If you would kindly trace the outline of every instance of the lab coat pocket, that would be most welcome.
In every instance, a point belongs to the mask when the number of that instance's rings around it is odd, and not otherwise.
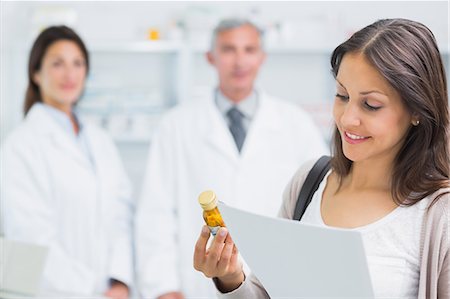
[[[370,271],[373,289],[376,298],[400,298],[406,294],[404,289],[406,265],[406,260],[398,257],[390,257],[368,256],[368,266]]]

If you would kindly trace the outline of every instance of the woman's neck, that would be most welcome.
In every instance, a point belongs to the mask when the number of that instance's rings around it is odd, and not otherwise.
[[[352,190],[362,190],[366,189],[377,190],[382,191],[382,190],[390,192],[392,179],[392,161],[384,159],[385,160],[379,160],[375,159],[369,161],[353,162],[350,172],[348,176],[344,178],[342,182],[345,187]]]
[[[69,119],[72,125],[74,131],[77,136],[79,132],[79,125],[77,120],[73,112],[73,108],[72,105],[60,105],[54,102],[52,102],[44,101],[45,104],[50,106],[60,111],[65,114]]]
[[[79,131],[79,125],[77,120],[74,114],[72,113],[70,114],[70,118],[72,125],[72,126],[76,135],[78,135]]]

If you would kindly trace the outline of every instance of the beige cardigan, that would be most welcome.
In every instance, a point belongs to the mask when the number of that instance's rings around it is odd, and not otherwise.
[[[444,299],[450,299],[450,195],[446,194],[439,199],[428,211],[424,219],[421,234],[421,259],[419,289],[418,298],[424,298],[431,299],[435,298]],[[298,195],[305,179],[309,171],[312,167],[315,161],[311,161],[300,168],[294,176],[286,188],[283,195],[283,203],[279,213],[279,217],[292,219]],[[254,275],[250,274],[239,288],[229,293],[218,293],[219,298],[239,299],[260,298],[270,298],[264,288]],[[438,191],[441,192],[450,191],[449,189]],[[435,194],[430,197],[434,198]]]

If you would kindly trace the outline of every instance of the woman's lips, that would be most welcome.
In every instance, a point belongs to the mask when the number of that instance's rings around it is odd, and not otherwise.
[[[345,131],[344,133],[344,137],[345,141],[351,144],[359,144],[363,142],[364,142],[370,138],[371,137],[367,137],[359,135]]]

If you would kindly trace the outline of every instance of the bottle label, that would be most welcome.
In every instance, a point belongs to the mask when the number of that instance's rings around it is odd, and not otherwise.
[[[214,236],[218,233],[217,232],[220,228],[220,226],[208,226],[212,235]]]

